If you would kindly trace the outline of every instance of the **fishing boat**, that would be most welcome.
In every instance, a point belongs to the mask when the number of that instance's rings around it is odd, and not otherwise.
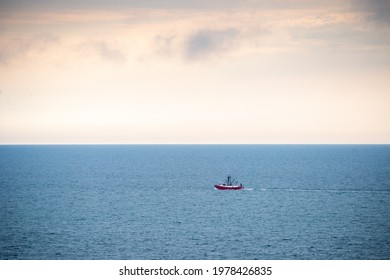
[[[214,186],[215,188],[219,190],[239,190],[244,188],[242,184],[240,183],[239,185],[238,183],[234,178],[233,180],[229,174],[227,178],[223,183],[215,185]]]

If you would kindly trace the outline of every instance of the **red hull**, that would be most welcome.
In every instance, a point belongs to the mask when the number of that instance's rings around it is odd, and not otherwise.
[[[230,186],[218,185],[214,185],[216,189],[221,190],[239,190],[245,188],[242,186]]]

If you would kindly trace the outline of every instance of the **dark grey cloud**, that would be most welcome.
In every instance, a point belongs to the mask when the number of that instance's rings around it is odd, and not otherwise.
[[[374,20],[376,21],[390,23],[390,0],[353,0],[353,7],[358,10],[362,12],[368,13],[370,14],[368,18],[370,20]]]
[[[228,28],[230,29],[218,30],[206,29],[200,30],[190,35],[188,39],[185,44],[185,56],[189,59],[197,59],[207,57],[225,52],[230,50],[236,46],[239,42],[239,36],[240,32],[236,29],[232,28]]]

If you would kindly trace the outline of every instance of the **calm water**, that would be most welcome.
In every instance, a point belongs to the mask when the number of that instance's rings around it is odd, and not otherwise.
[[[0,146],[0,259],[390,259],[390,145],[183,145],[124,145],[108,146]],[[230,173],[239,179],[248,189],[240,191],[218,191],[212,187]]]

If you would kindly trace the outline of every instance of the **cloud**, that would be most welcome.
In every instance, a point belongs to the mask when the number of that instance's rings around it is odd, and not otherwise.
[[[186,58],[191,59],[197,59],[211,56],[212,55],[220,54],[228,51],[234,48],[238,43],[238,38],[240,33],[238,29],[232,28],[221,30],[203,29],[191,34],[185,44],[185,54]]]
[[[126,63],[128,59],[126,50],[126,46],[122,46],[113,42],[107,41],[110,39],[104,38],[91,38],[87,39],[77,38],[73,45],[69,44],[64,47],[65,52],[70,53],[70,57],[69,61],[73,63],[79,59],[87,63],[94,63],[99,61],[103,62],[120,63]]]
[[[179,0],[145,0],[141,1],[137,0],[129,0],[125,1],[121,0],[72,0],[64,1],[42,0],[23,0],[15,1],[9,0],[0,2],[0,8],[3,10],[31,10],[35,11],[50,10],[76,10],[111,9],[130,9],[134,8],[149,9],[188,9],[205,10],[231,8],[238,8],[244,5],[255,3],[260,1],[252,0],[215,0],[211,1],[207,0],[187,1]]]
[[[148,9],[168,9],[191,10],[212,10],[263,9],[285,9],[308,8],[313,8],[321,6],[328,6],[335,2],[340,2],[337,0],[318,1],[306,0],[211,0],[198,0],[194,1],[172,0],[141,0],[113,0],[109,1],[105,0],[72,0],[64,1],[42,0],[20,0],[16,1],[8,0],[0,2],[0,8],[3,10],[31,10],[35,11],[50,10],[79,10],[114,9],[131,9],[135,8]]]
[[[93,44],[97,52],[102,59],[115,62],[124,62],[126,61],[126,57],[124,53],[120,50],[108,45],[105,41],[98,41]]]
[[[289,25],[288,30],[291,37],[295,43],[300,42],[310,47],[313,43],[318,46],[319,44],[326,45],[338,45],[347,43],[351,43],[355,44],[360,41],[363,41],[361,37],[364,33],[361,29],[361,17],[355,13],[336,13],[332,14],[328,13],[329,14],[320,14],[313,16],[307,16],[299,19]]]
[[[373,20],[384,23],[390,23],[390,1],[388,0],[353,0],[353,4],[354,8],[360,11],[365,13],[369,13],[369,15],[368,19]]]
[[[177,36],[173,35],[164,36],[160,35],[158,35],[154,38],[153,43],[154,49],[156,54],[160,56],[171,57],[175,52],[177,41]]]
[[[39,33],[32,36],[24,37],[26,36],[9,38],[7,37],[2,38],[2,44],[0,44],[0,63],[5,64],[9,62],[24,56],[46,52],[48,48],[59,43],[59,38],[51,33]]]
[[[291,0],[258,1],[252,0],[245,1],[238,9],[231,9],[235,4],[231,1],[138,1],[71,1],[68,9],[37,12],[11,13],[5,18],[0,18],[0,22],[8,31],[0,36],[0,64],[8,61],[13,57],[35,51],[34,56],[38,55],[39,49],[49,48],[53,51],[67,55],[68,61],[79,61],[79,57],[112,62],[125,62],[134,59],[150,60],[157,59],[184,59],[184,61],[205,60],[223,57],[234,53],[235,57],[241,55],[304,51],[326,47],[358,48],[363,49],[367,45],[388,44],[385,27],[381,29],[365,20],[364,8],[373,12],[377,6],[384,1],[374,0],[376,4],[368,5],[362,0],[353,0],[355,5],[362,4],[359,11],[353,10],[344,3],[334,0],[329,1],[330,9],[326,7],[325,1]],[[61,37],[60,45],[49,45],[50,38],[41,38],[41,43],[28,39],[33,34],[43,30]],[[60,1],[43,1],[32,1],[49,5],[62,5]],[[77,10],[81,5],[91,5],[91,11]],[[96,10],[103,5],[111,6],[106,10]],[[216,8],[211,11],[196,9],[197,5],[206,9]],[[16,40],[5,37],[12,35],[21,39]],[[133,6],[142,7],[146,9],[130,9]],[[121,5],[129,9],[116,9]],[[193,10],[180,10],[181,6]],[[255,9],[246,10],[251,4]],[[156,7],[163,7],[168,9],[154,9]],[[148,5],[153,8],[147,10]]]
[[[113,0],[109,1],[103,0],[73,0],[63,1],[41,0],[23,0],[15,1],[9,0],[7,1],[2,1],[0,4],[2,8],[15,9],[40,9],[44,8],[53,9],[87,9],[122,8],[173,9],[208,9],[231,8],[236,8],[244,5],[256,5],[261,4],[264,0],[215,0],[211,1],[207,0],[187,1],[179,0],[145,0],[141,1],[137,0],[129,0],[125,1],[121,0]],[[284,0],[273,0],[271,1],[264,1],[270,3],[276,2],[280,4]]]

